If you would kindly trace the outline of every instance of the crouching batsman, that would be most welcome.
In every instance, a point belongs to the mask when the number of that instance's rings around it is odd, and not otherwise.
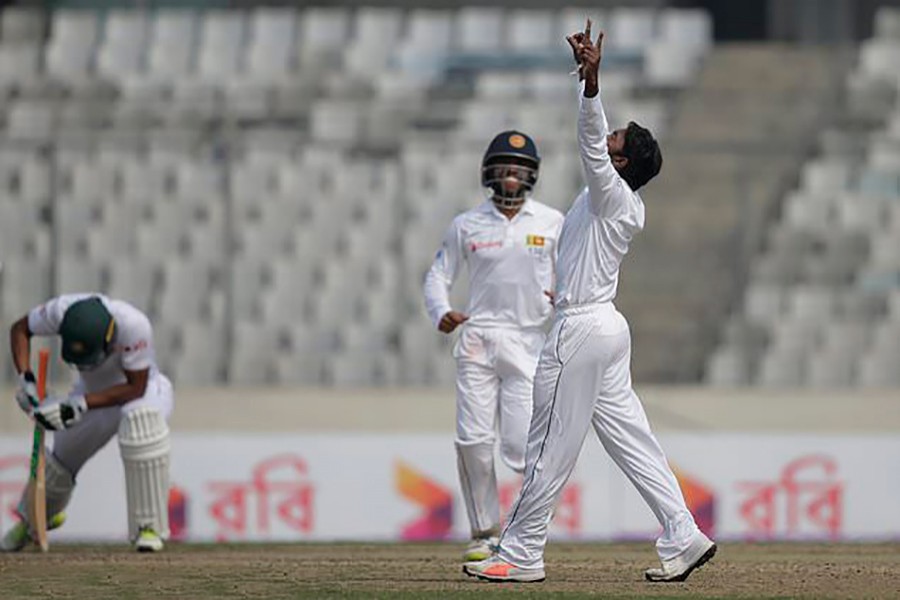
[[[74,294],[60,296],[34,308],[12,326],[10,336],[12,357],[18,374],[17,401],[23,411],[48,430],[54,431],[52,452],[46,450],[46,504],[48,529],[62,526],[66,509],[82,466],[116,434],[124,466],[130,539],[139,552],[160,551],[169,534],[167,504],[168,499],[170,442],[167,421],[173,409],[173,389],[169,380],[160,373],[155,362],[152,327],[148,318],[131,304],[95,294]],[[77,370],[78,376],[71,391],[65,396],[50,396],[38,406],[35,378],[30,369],[30,340],[32,336],[53,336],[60,335],[62,360]],[[6,533],[0,547],[6,551],[19,551],[30,541],[24,496],[17,509],[21,520]]]
[[[627,321],[614,307],[620,265],[634,236],[644,227],[645,209],[637,190],[659,173],[662,162],[659,146],[649,131],[632,122],[624,129],[609,132],[601,100],[599,74],[603,33],[592,43],[589,20],[585,32],[569,36],[581,78],[578,140],[587,186],[575,200],[564,220],[558,248],[555,321],[540,356],[534,383],[534,404],[527,445],[523,487],[499,539],[496,553],[486,560],[464,564],[466,574],[490,581],[541,582],[545,577],[543,556],[552,509],[572,470],[590,425],[614,462],[637,489],[657,519],[662,531],[655,547],[662,565],[645,571],[646,580],[662,582],[682,581],[714,555],[717,547],[698,528],[685,503],[680,487],[650,426],[641,403],[633,389],[630,372],[631,342]]]

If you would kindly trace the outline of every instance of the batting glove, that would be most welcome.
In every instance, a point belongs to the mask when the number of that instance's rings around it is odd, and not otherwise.
[[[88,409],[84,396],[76,395],[64,400],[52,398],[34,410],[33,415],[34,419],[47,430],[55,431],[69,428],[77,423]]]
[[[39,404],[36,383],[34,375],[31,371],[26,371],[18,375],[18,387],[15,394],[16,400],[19,406],[27,415],[31,416],[33,411]]]

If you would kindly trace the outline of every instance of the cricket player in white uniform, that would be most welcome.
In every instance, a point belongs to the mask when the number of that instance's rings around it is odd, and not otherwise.
[[[490,581],[542,581],[545,577],[543,555],[553,507],[572,470],[591,424],[607,452],[640,493],[663,528],[656,545],[662,568],[647,569],[645,576],[649,581],[682,581],[714,555],[717,547],[698,528],[685,503],[680,487],[651,429],[641,403],[632,387],[630,372],[631,341],[627,322],[614,306],[619,268],[633,237],[644,227],[644,206],[637,190],[657,174],[663,162],[659,148],[649,131],[631,122],[627,128],[609,132],[599,93],[599,68],[603,33],[595,43],[590,41],[590,20],[585,31],[569,37],[584,82],[578,122],[578,140],[587,184],[566,215],[560,239],[557,267],[556,318],[539,360],[534,389],[534,412],[529,432],[524,485],[500,538],[496,555],[464,566],[465,573]]]
[[[459,477],[473,537],[464,554],[464,561],[481,560],[490,556],[500,530],[500,514],[494,460],[495,430],[499,429],[501,459],[519,474],[524,470],[524,452],[531,415],[533,379],[538,356],[545,337],[544,327],[552,310],[551,297],[556,246],[563,217],[561,213],[529,197],[538,176],[539,158],[533,140],[519,131],[506,131],[496,136],[487,149],[482,164],[482,184],[491,191],[491,199],[454,218],[424,282],[425,305],[434,326],[447,335],[462,325],[454,350],[457,366],[457,423],[456,446]],[[465,314],[452,309],[448,294],[463,262],[469,266],[469,301]]]
[[[19,375],[19,384],[16,399],[23,411],[53,433],[53,450],[46,455],[46,497],[48,528],[60,527],[65,519],[64,511],[72,494],[81,467],[117,433],[124,466],[128,507],[129,537],[139,552],[160,551],[169,534],[168,521],[169,462],[170,442],[167,421],[173,409],[173,389],[169,380],[160,373],[155,362],[152,327],[147,317],[133,305],[96,294],[72,294],[60,296],[34,308],[12,326],[10,335],[12,356]],[[30,337],[61,336],[63,361],[77,368],[79,376],[69,394],[59,397],[50,396],[38,407],[34,375],[30,369]],[[23,496],[18,512],[22,520],[12,527],[2,540],[2,550],[20,551],[30,539]]]

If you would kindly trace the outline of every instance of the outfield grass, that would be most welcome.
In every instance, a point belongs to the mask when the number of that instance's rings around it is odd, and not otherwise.
[[[0,598],[76,598],[80,599],[165,598],[425,598],[429,599],[513,597],[522,598],[793,598],[900,598],[900,545],[805,544],[723,545],[711,563],[693,574],[684,584],[649,584],[642,580],[642,571],[655,560],[652,545],[646,544],[550,544],[547,557],[547,582],[535,584],[491,584],[472,580],[461,573],[460,546],[451,544],[416,544],[172,545],[159,555],[137,555],[124,546],[54,546],[46,556],[33,551],[0,556]]]

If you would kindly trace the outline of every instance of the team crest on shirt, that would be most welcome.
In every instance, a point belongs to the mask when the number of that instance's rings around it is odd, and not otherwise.
[[[544,247],[545,243],[545,237],[543,236],[532,234],[528,234],[526,237],[526,246],[531,247]]]

